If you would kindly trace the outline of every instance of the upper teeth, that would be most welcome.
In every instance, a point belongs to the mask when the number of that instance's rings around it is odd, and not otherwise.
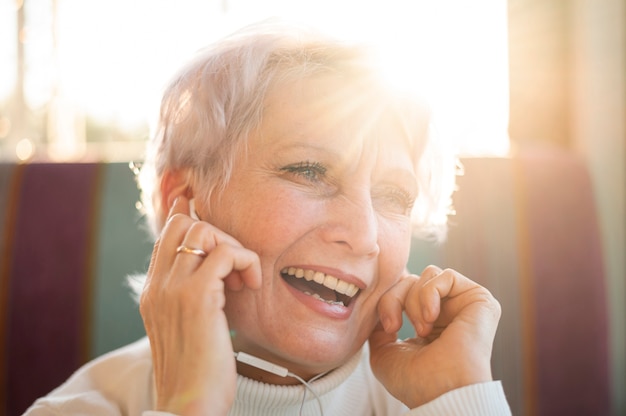
[[[358,292],[359,288],[354,284],[346,282],[335,277],[318,271],[308,270],[292,267],[282,269],[282,273],[299,278],[303,278],[308,281],[313,281],[347,296],[352,297]]]

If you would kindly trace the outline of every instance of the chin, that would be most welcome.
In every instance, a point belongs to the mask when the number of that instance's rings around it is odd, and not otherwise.
[[[349,306],[348,314],[341,310],[335,314],[337,307],[330,306],[307,296],[292,292],[281,302],[274,300],[247,298],[243,292],[231,293],[226,303],[225,311],[229,319],[230,328],[234,330],[233,346],[236,351],[246,352],[295,371],[301,369],[308,373],[320,373],[341,366],[356,354],[366,341],[375,323],[375,318],[363,316],[362,304],[358,302]],[[271,307],[257,308],[258,304]]]
[[[345,363],[361,349],[367,337],[365,336],[358,336],[340,328],[334,328],[330,330],[326,328],[321,330],[314,328],[308,328],[308,330],[301,331],[296,335],[291,336],[283,343],[275,343],[282,346],[280,353],[288,360],[301,366],[310,367],[318,372],[330,370],[338,367]]]

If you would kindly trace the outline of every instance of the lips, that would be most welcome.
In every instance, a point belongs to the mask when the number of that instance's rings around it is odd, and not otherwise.
[[[281,275],[287,283],[299,291],[329,304],[343,306],[347,307],[358,294],[360,289],[354,284],[347,282],[329,274],[314,270],[292,267],[281,269]]]

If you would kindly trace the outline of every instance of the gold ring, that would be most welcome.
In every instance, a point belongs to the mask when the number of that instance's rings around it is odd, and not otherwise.
[[[182,245],[178,247],[177,246],[176,252],[179,253],[184,253],[193,254],[202,257],[206,257],[208,254],[204,250],[191,248]]]

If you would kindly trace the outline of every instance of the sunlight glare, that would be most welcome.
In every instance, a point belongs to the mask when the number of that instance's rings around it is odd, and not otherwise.
[[[378,42],[388,78],[396,87],[407,89],[425,99],[432,108],[434,130],[440,139],[444,139],[465,156],[484,155],[499,156],[506,155],[510,149],[507,131],[509,106],[508,83],[508,59],[506,31],[506,2],[481,1],[471,2],[451,1],[438,2],[421,1],[410,3],[412,7],[385,22],[386,26],[372,40]]]
[[[384,2],[369,0],[327,0],[305,1],[281,0],[237,0],[209,2],[194,0],[182,0],[175,2],[140,0],[129,2],[118,0],[103,2],[79,0],[58,0],[57,24],[52,26],[48,8],[30,9],[31,29],[27,52],[26,98],[31,108],[40,108],[55,100],[62,100],[68,112],[92,117],[103,123],[130,128],[154,121],[163,87],[179,66],[204,45],[246,24],[272,17],[281,17],[302,22],[351,40],[364,41],[378,46],[391,80],[399,87],[414,91],[431,105],[436,133],[467,155],[479,154],[504,155],[508,150],[508,96],[507,13],[505,0],[388,0]],[[8,97],[12,88],[6,82],[14,82],[13,52],[8,49],[0,55],[11,59],[0,59],[0,96]],[[53,54],[49,33],[56,26],[57,48]],[[4,16],[9,28],[15,24]],[[5,25],[0,34],[10,34]],[[0,43],[8,45],[8,35]]]
[[[509,152],[508,121],[509,106],[508,83],[507,5],[505,0],[478,0],[470,2],[462,0],[389,0],[383,4],[372,1],[346,0],[340,3],[329,0],[320,0],[305,7],[295,2],[275,0],[273,4],[281,16],[308,23],[346,39],[367,42],[377,48],[389,80],[397,88],[407,90],[428,102],[432,111],[434,131],[441,140],[445,140],[465,156],[504,156]],[[254,7],[245,10],[251,22],[258,19]],[[268,3],[264,2],[266,17],[272,14],[267,9]]]

